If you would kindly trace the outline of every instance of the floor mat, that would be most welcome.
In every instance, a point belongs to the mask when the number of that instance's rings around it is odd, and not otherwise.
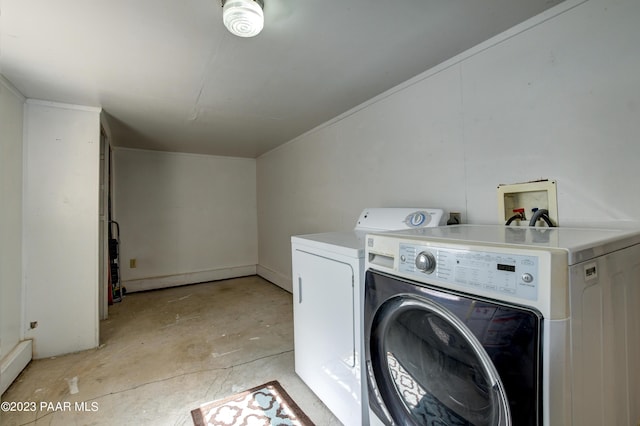
[[[199,408],[191,411],[192,416],[195,426],[237,426],[241,425],[262,426],[280,425],[285,426],[315,426],[311,421],[284,390],[277,381],[272,381],[220,400],[205,404]]]

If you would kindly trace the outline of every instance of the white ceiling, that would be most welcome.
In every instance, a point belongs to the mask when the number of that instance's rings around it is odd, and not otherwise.
[[[348,0],[341,1],[305,0],[265,0],[265,30],[255,38],[245,39],[230,35],[222,24],[220,0],[0,0],[0,72],[28,98],[102,107],[106,112],[114,146],[244,157],[256,157],[404,81],[562,1],[560,0]]]

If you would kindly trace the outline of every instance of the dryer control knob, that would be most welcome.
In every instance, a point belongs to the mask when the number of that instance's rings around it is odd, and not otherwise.
[[[428,274],[432,273],[435,269],[436,265],[436,260],[434,256],[430,252],[426,251],[421,251],[416,257],[415,264],[417,269],[423,272]]]

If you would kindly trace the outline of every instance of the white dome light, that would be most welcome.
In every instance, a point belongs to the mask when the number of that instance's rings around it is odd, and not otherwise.
[[[263,28],[264,24],[263,4],[262,0],[223,0],[223,22],[227,29],[233,34],[242,37],[252,37],[258,35]]]

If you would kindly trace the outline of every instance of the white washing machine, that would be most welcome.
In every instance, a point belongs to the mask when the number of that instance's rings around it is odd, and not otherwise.
[[[371,424],[424,425],[635,425],[640,424],[640,231],[459,225],[455,226],[368,235],[364,312],[365,357]]]
[[[414,208],[374,208],[363,210],[353,231],[292,236],[292,267],[294,310],[295,371],[341,422],[348,426],[366,424],[368,415],[366,400],[366,382],[361,380],[361,368],[363,364],[362,339],[362,310],[364,267],[364,245],[366,233],[395,229],[419,229],[440,225],[443,221],[443,211],[438,209]]]

